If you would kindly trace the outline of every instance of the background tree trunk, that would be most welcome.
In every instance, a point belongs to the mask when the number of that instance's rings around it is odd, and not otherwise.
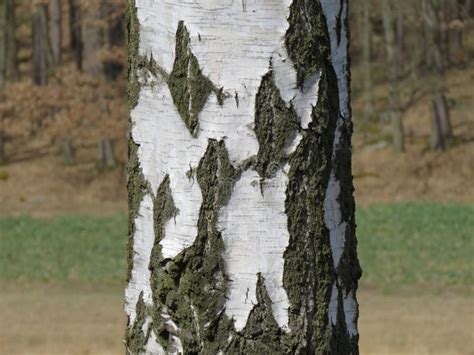
[[[128,285],[126,289],[126,312],[128,316],[126,344],[128,353],[275,354],[358,354],[358,345],[356,288],[361,272],[357,261],[350,143],[352,130],[349,90],[347,0],[292,1],[291,6],[281,1],[249,2],[202,0],[191,2],[183,0],[143,2],[136,9],[134,0],[128,0],[129,75],[131,116],[129,176],[130,232]]]
[[[61,0],[50,0],[49,5],[49,29],[52,57],[55,66],[60,65],[62,60],[62,15]]]
[[[70,44],[73,51],[77,69],[82,72],[83,42],[82,38],[81,21],[81,12],[78,0],[68,0],[69,8],[69,12],[70,34]]]
[[[444,38],[442,33],[440,13],[443,9],[441,0],[424,0],[424,20],[429,31],[428,46],[429,53],[431,60],[431,67],[432,107],[432,124],[431,147],[433,149],[445,150],[452,139],[452,132],[446,95],[445,78],[445,69],[446,61],[443,55],[443,44]]]
[[[113,142],[111,138],[106,136],[99,141],[99,169],[110,169],[116,167],[116,161]],[[100,9],[101,18],[105,24],[102,29],[102,49],[106,50],[110,50],[112,46],[113,34],[111,31],[111,8],[107,1],[102,1]],[[105,81],[114,81],[117,75],[113,68],[113,64],[110,64],[110,60],[101,64],[103,77]],[[100,90],[99,95],[99,99],[102,112],[106,115],[110,114],[107,101],[108,99],[103,90]]]
[[[101,24],[101,1],[96,1],[98,2],[91,3],[86,7],[82,8],[81,25],[82,31],[83,49],[82,56],[83,68],[85,72],[93,77],[97,78],[101,77],[103,68],[98,56],[99,52],[102,48],[103,44],[103,30]]]
[[[7,8],[6,3],[4,0],[0,5],[0,104],[3,100],[3,92],[6,80],[5,76],[6,72],[6,63],[7,43],[6,39],[7,35]],[[0,163],[4,161],[5,156],[4,141],[4,113],[0,109]]]
[[[364,88],[366,100],[365,101],[364,114],[364,118],[367,122],[372,118],[373,114],[373,95],[372,91],[373,87],[371,71],[372,71],[371,64],[371,39],[372,29],[370,16],[371,0],[366,0],[362,2],[362,16],[363,20],[362,31],[362,59],[364,74]]]
[[[397,53],[400,48],[396,45],[396,40],[392,7],[390,0],[381,0],[386,49],[388,71],[389,75],[389,113],[392,126],[392,131],[393,145],[396,151],[400,152],[404,152],[404,132],[400,99],[400,89],[399,87],[400,73],[399,69],[401,64],[398,60],[401,56]]]
[[[42,4],[37,4],[34,9],[32,21],[32,31],[33,39],[32,37],[33,59],[33,82],[38,86],[46,85],[48,81],[48,72],[51,62],[51,54],[49,44],[47,12],[47,6]]]
[[[395,5],[396,17],[396,32],[397,54],[397,59],[399,66],[403,69],[405,65],[404,57],[405,47],[405,29],[404,18],[405,14],[403,10],[406,7],[399,2],[395,2],[394,7]]]
[[[65,137],[62,144],[63,157],[63,161],[65,165],[74,165],[76,164],[76,160],[75,149],[72,143],[72,141],[69,137]]]
[[[15,35],[16,31],[15,10],[13,0],[3,0],[0,6],[0,32],[1,30],[0,39],[0,86],[3,85],[6,80],[15,80],[18,78],[17,59],[16,39]]]
[[[438,45],[442,48],[440,48],[441,52],[442,64],[444,67],[448,67],[451,63],[451,51],[452,53],[449,37],[448,23],[449,19],[449,2],[450,2],[455,0],[431,0],[433,5],[436,9],[437,14],[436,15],[437,26],[439,31],[438,35],[439,37],[439,41]]]
[[[5,126],[4,120],[5,120],[3,112],[0,112],[0,164],[5,161],[5,131],[4,124]],[[0,100],[3,100],[3,98],[0,98]]]
[[[83,10],[82,27],[82,36],[84,40],[83,55],[83,63],[84,71],[92,77],[97,79],[99,84],[97,95],[94,99],[101,108],[101,111],[107,115],[107,106],[105,92],[99,87],[105,79],[105,68],[99,56],[100,51],[104,49],[107,45],[108,35],[108,25],[104,24],[104,19],[107,12],[107,4],[103,1],[99,1]],[[114,154],[112,141],[108,138],[99,139],[98,145],[99,153],[99,169],[106,169],[114,167],[116,162]]]
[[[7,14],[6,3],[5,1],[0,4],[0,89],[3,89],[5,82],[6,67],[7,47]]]
[[[99,150],[100,154],[99,159],[99,164],[101,169],[110,169],[115,167],[116,165],[116,160],[113,147],[113,143],[111,139],[103,139],[99,141],[100,148],[99,146]]]

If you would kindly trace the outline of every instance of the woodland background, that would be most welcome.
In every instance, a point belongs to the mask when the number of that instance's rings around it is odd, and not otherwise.
[[[125,7],[124,0],[0,0],[0,290],[0,353],[123,353],[124,316],[121,311],[125,273],[127,128],[128,124]],[[361,350],[365,353],[411,353],[474,354],[474,304],[472,300],[474,280],[474,80],[474,3],[470,0],[350,0],[353,123],[353,165],[356,190],[359,250],[364,273],[359,294],[361,305]]]

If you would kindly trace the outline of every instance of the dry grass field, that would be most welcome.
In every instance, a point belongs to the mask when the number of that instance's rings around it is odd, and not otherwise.
[[[56,284],[33,284],[23,285],[3,283],[0,298],[0,354],[42,354],[46,355],[61,354],[81,355],[92,354],[124,354],[124,348],[121,341],[124,331],[125,318],[122,309],[123,300],[121,287],[117,285],[112,286],[75,284],[62,285]],[[373,289],[363,288],[359,291],[360,311],[361,354],[418,354],[463,355],[474,354],[474,301],[468,294],[454,293],[435,294],[422,289],[388,295]]]

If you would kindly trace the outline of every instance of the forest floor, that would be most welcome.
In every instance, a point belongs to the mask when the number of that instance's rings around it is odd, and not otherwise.
[[[474,354],[473,248],[474,164],[474,68],[450,70],[448,82],[455,141],[447,152],[429,151],[430,116],[427,96],[420,95],[404,114],[407,147],[405,154],[394,153],[390,147],[388,125],[361,123],[357,119],[362,109],[361,98],[354,97],[355,130],[353,163],[358,211],[359,253],[364,271],[359,293],[360,311],[361,352],[365,354]],[[33,139],[27,142],[8,141],[9,162],[0,166],[0,329],[0,354],[122,354],[124,327],[122,279],[125,269],[126,199],[126,139],[115,143],[119,166],[112,170],[98,171],[96,145],[78,147],[76,166],[64,166],[58,148]],[[386,88],[380,84],[375,91],[376,103],[382,102]]]
[[[362,98],[354,95],[353,105],[354,111],[353,167],[356,202],[363,206],[379,203],[417,201],[474,203],[474,96],[472,85],[474,78],[474,66],[466,68],[450,70],[448,82],[452,122],[455,139],[450,149],[445,152],[430,151],[429,144],[431,123],[429,98],[426,87],[414,88],[408,93],[401,93],[405,101],[414,100],[404,114],[404,121],[406,137],[406,152],[401,154],[394,152],[390,146],[389,124],[362,122],[359,118],[363,109]],[[0,166],[0,216],[20,215],[49,216],[67,213],[85,213],[97,215],[110,215],[126,211],[126,139],[117,141],[115,145],[118,163],[118,167],[109,171],[99,171],[96,164],[98,153],[96,144],[83,145],[77,149],[77,166],[65,166],[57,147],[46,143],[44,139],[8,141],[6,149],[11,155],[6,164]],[[386,86],[381,84],[374,89],[374,99],[382,118]],[[358,82],[358,73],[354,71],[354,83]]]

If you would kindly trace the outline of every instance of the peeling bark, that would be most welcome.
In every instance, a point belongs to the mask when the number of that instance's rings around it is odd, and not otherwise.
[[[356,288],[360,273],[356,249],[350,139],[352,133],[349,88],[347,1],[270,0],[265,2],[245,2],[206,0],[169,2],[162,0],[152,2],[128,0],[130,136],[129,189],[130,215],[129,273],[125,309],[129,319],[126,341],[130,353],[185,354],[264,353],[287,354],[357,354],[358,348]]]

